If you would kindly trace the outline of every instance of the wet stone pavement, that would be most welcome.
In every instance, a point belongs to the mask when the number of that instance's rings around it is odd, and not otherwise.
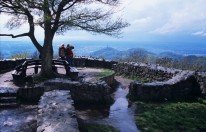
[[[78,125],[76,120],[76,116],[84,121],[93,122],[112,125],[114,127],[118,129],[122,132],[137,132],[139,131],[135,124],[134,117],[134,107],[130,107],[130,105],[126,98],[128,91],[128,87],[131,80],[127,80],[120,77],[116,77],[117,81],[121,83],[120,84],[113,96],[115,101],[109,108],[96,109],[86,108],[80,109],[76,108],[76,110],[69,104],[72,104],[68,91],[62,93],[56,90],[55,93],[46,93],[41,101],[49,105],[44,105],[40,103],[39,107],[36,105],[20,105],[19,107],[11,109],[0,109],[0,132],[25,132],[48,131],[53,131],[53,130],[57,131],[61,130],[65,130],[67,129],[61,126],[70,125],[74,126],[70,131],[78,131]],[[25,85],[20,86],[13,83],[12,80],[11,72],[6,72],[8,73],[0,74],[0,88],[7,88],[9,87],[14,89],[12,90],[16,90],[20,87],[25,87]],[[83,77],[84,81],[88,82],[96,80],[95,75],[102,71],[100,70],[102,69],[83,68],[78,69],[80,73],[79,75]],[[66,109],[70,109],[71,109],[69,113],[65,113]],[[50,117],[45,114],[49,112]],[[60,73],[64,73],[64,71],[60,70]],[[69,120],[67,121],[66,117],[69,117]],[[65,109],[62,109],[63,106]],[[77,114],[75,117],[75,113]],[[53,101],[56,100],[57,102]],[[73,122],[73,124],[70,123]]]
[[[36,132],[37,118],[37,105],[23,105],[17,108],[12,109],[8,109],[0,110],[0,132]]]
[[[71,96],[68,90],[52,90],[54,91],[45,92],[43,96],[41,97],[38,108],[37,128],[37,132],[44,132],[42,131],[49,132],[78,132],[79,130],[77,121],[73,104],[73,99],[72,101]]]

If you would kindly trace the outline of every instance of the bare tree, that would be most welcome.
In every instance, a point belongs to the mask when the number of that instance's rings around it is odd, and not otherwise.
[[[99,34],[105,34],[111,36],[117,36],[121,34],[121,29],[128,26],[128,23],[124,22],[120,17],[113,18],[115,13],[114,9],[119,4],[119,0],[0,0],[0,13],[4,13],[13,16],[7,23],[7,28],[12,29],[18,27],[25,23],[29,25],[29,31],[25,33],[15,35],[13,34],[0,34],[0,36],[10,36],[13,38],[28,36],[31,40],[34,45],[40,53],[42,58],[42,66],[41,75],[47,77],[53,75],[52,68],[52,64],[53,48],[52,44],[55,34],[62,34],[69,30],[83,30]],[[44,31],[44,39],[43,46],[39,43],[34,34],[36,26],[40,26]]]

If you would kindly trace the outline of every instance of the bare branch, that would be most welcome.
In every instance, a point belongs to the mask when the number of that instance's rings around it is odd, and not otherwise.
[[[0,36],[11,36],[12,38],[16,38],[20,37],[29,36],[29,33],[24,33],[22,34],[17,35],[9,34],[0,34]]]

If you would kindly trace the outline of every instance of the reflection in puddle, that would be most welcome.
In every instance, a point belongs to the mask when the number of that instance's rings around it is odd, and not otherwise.
[[[78,119],[79,118],[87,122],[94,123],[107,124],[111,125],[116,128],[117,128],[122,132],[137,132],[139,131],[136,126],[134,118],[134,109],[136,108],[132,107],[128,108],[128,104],[129,105],[127,98],[126,100],[126,96],[128,93],[128,88],[126,89],[122,89],[122,87],[120,84],[117,90],[114,94],[114,98],[115,102],[107,109],[97,109],[85,108],[83,109],[77,108],[76,107]]]

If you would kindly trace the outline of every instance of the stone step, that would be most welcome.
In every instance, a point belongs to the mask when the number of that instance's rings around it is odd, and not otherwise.
[[[17,103],[0,103],[0,109],[6,109],[11,108],[15,108],[19,107],[19,104]]]
[[[15,97],[0,97],[0,103],[10,103],[17,102],[17,98]]]
[[[7,88],[3,87],[4,88],[0,87],[0,97],[16,97],[17,95],[17,91],[16,90],[11,88]]]
[[[17,93],[0,93],[0,97],[16,97],[17,95]]]

